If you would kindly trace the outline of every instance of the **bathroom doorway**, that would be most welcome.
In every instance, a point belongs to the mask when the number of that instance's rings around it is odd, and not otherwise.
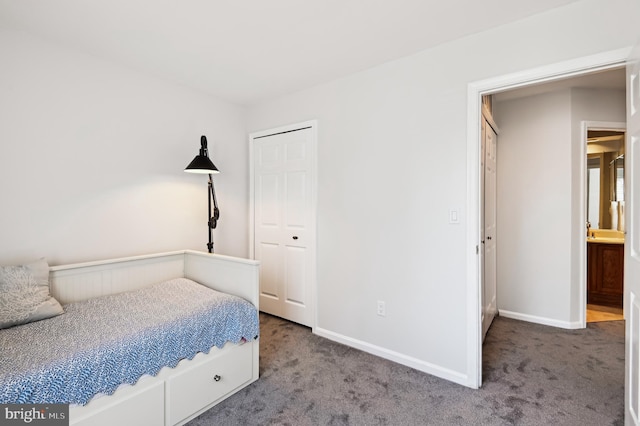
[[[582,128],[586,157],[586,189],[585,193],[586,217],[586,280],[584,284],[587,299],[586,306],[586,323],[623,320],[625,216],[624,205],[625,169],[624,165],[626,122],[582,122]]]

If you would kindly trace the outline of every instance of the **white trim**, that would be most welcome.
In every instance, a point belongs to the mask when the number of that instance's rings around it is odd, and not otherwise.
[[[579,329],[584,328],[579,321],[570,322],[572,321],[561,321],[554,319],[543,317],[526,314],[515,312],[503,310],[499,310],[499,316],[528,322],[550,326],[559,328],[568,329]]]
[[[249,146],[249,181],[250,185],[249,200],[249,257],[255,260],[255,206],[254,202],[255,192],[255,182],[253,142],[256,138],[268,136],[280,133],[298,130],[305,128],[311,128],[311,151],[312,156],[311,169],[311,217],[312,225],[309,230],[312,243],[308,247],[311,251],[312,255],[311,264],[311,298],[312,320],[311,329],[314,331],[317,323],[317,188],[318,184],[317,171],[317,158],[318,120],[309,120],[303,122],[286,125],[275,128],[250,133],[248,138]]]
[[[480,120],[480,113],[481,95],[480,90],[475,88],[470,83],[468,90],[467,143],[467,215],[468,219],[467,230],[467,311],[468,315],[467,326],[467,361],[468,381],[467,386],[478,389],[482,383],[482,346],[481,289],[480,260],[479,251],[481,223],[480,206],[481,183],[480,176],[480,139],[481,135]]]
[[[468,315],[467,328],[467,355],[468,387],[479,388],[482,382],[482,329],[480,303],[481,284],[479,270],[479,258],[475,250],[480,242],[480,184],[479,167],[481,95],[522,87],[536,83],[549,82],[560,79],[623,66],[632,48],[623,48],[532,69],[475,82],[468,83],[467,106],[467,212],[468,221],[467,232],[467,311]]]
[[[581,121],[580,156],[580,160],[579,164],[580,170],[580,186],[579,190],[581,203],[579,209],[581,223],[586,224],[587,218],[586,199],[587,177],[586,171],[587,165],[587,142],[588,130],[603,130],[622,131],[626,132],[626,122]],[[586,272],[587,268],[587,244],[583,238],[583,243],[578,245],[579,261],[579,274],[578,278],[580,283],[579,290],[579,318],[578,322],[582,325],[578,328],[586,328],[587,288],[587,276]]]
[[[173,256],[180,256],[189,255],[193,256],[217,258],[230,262],[240,263],[254,265],[259,263],[254,260],[241,258],[225,255],[216,254],[187,249],[168,252],[132,256],[120,258],[109,259],[62,265],[50,266],[50,271],[52,272],[63,271],[69,269],[74,269],[98,266],[103,265],[111,265],[115,263],[119,263],[149,259],[160,259]]]
[[[372,344],[321,328],[315,328],[314,334],[345,345],[374,355],[412,368],[450,381],[462,385],[466,385],[470,379],[467,376],[457,371],[452,370],[412,357]]]

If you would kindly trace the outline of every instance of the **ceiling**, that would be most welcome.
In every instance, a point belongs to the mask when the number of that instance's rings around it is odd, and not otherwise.
[[[462,37],[571,3],[577,0],[547,0],[525,1],[501,0],[399,0],[395,1],[373,0],[57,0],[0,0],[0,27],[24,31],[74,49],[185,85],[237,104],[249,105],[319,84]]]

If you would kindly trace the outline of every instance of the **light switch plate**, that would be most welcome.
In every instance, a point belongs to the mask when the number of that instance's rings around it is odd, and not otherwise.
[[[450,209],[449,212],[449,223],[452,224],[459,224],[460,222],[459,211],[456,209]]]

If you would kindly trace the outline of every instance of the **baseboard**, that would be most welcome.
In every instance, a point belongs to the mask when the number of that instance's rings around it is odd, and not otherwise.
[[[346,336],[318,327],[312,331],[317,335],[328,339],[363,351],[377,356],[415,369],[423,372],[467,387],[473,387],[471,383],[468,375],[455,371],[430,363],[375,345]]]
[[[500,309],[498,312],[500,316],[507,318],[515,319],[524,321],[534,323],[556,327],[566,329],[578,329],[583,328],[580,322],[576,321],[574,322],[562,321],[554,319],[543,317],[526,314],[504,310]]]

